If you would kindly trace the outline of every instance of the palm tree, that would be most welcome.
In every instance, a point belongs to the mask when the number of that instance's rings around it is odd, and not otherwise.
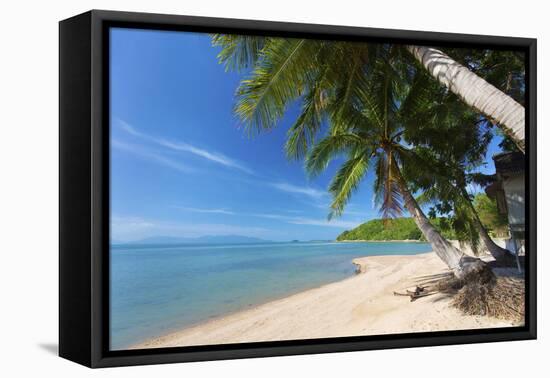
[[[412,195],[401,172],[402,167],[410,161],[411,152],[399,143],[404,129],[399,122],[400,105],[407,93],[407,79],[414,73],[404,61],[400,48],[388,45],[376,45],[297,39],[276,39],[264,40],[258,58],[248,53],[248,40],[239,45],[232,37],[221,43],[226,46],[219,58],[231,68],[244,64],[252,64],[253,70],[250,76],[242,82],[237,92],[236,114],[243,120],[249,131],[258,131],[272,128],[285,112],[287,105],[298,98],[302,104],[301,114],[289,131],[286,147],[287,155],[292,158],[302,158],[313,143],[313,150],[307,155],[306,168],[313,174],[321,172],[331,159],[342,153],[346,154],[346,160],[330,184],[329,190],[333,197],[330,216],[341,215],[348,200],[372,163],[376,168],[375,191],[384,216],[388,217],[400,214],[404,206],[410,213],[418,226],[437,254],[459,278],[488,268],[480,259],[466,256],[444,239],[428,219]],[[324,120],[328,121],[330,132],[319,142],[315,144],[315,137],[320,133]],[[215,37],[215,43],[222,41],[221,37]]]
[[[409,95],[414,95],[403,78],[403,71],[393,55],[392,47],[383,47],[374,68],[364,74],[365,79],[353,106],[332,109],[328,106],[328,117],[330,128],[327,135],[312,148],[306,159],[306,169],[310,174],[315,175],[323,171],[332,159],[341,155],[345,156],[345,161],[337,172],[328,188],[333,198],[330,217],[341,214],[354,191],[366,174],[369,167],[374,167],[376,175],[374,187],[377,202],[385,218],[399,216],[405,208],[410,214],[426,239],[431,244],[434,251],[459,278],[487,268],[481,260],[465,255],[447,241],[431,223],[414,197],[402,171],[409,165],[416,165],[419,161],[418,157],[403,141],[405,130],[401,121]]]
[[[440,50],[431,47],[421,46],[407,46],[407,49],[430,74],[451,91],[461,98],[464,102],[492,120],[501,127],[506,135],[510,137],[521,151],[525,153],[525,110],[523,106],[507,95],[456,61]]]

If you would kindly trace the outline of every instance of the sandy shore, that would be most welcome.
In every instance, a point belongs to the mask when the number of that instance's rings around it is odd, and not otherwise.
[[[410,303],[408,297],[394,296],[393,291],[404,291],[430,276],[447,271],[446,267],[433,252],[410,256],[373,256],[355,259],[354,263],[359,266],[360,274],[342,281],[326,285],[290,296],[153,339],[137,345],[131,348],[147,348],[283,340],[417,332],[428,331],[454,330],[511,326],[516,325],[496,319],[479,316],[465,316],[449,305],[450,298],[442,294],[435,294]]]

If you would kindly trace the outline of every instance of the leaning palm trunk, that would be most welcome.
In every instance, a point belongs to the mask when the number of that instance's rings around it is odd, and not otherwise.
[[[486,250],[492,255],[495,260],[508,265],[512,265],[515,261],[515,259],[511,252],[497,245],[492,239],[489,235],[486,229],[483,225],[475,208],[470,201],[468,194],[464,188],[461,189],[462,194],[472,213],[474,218],[474,221],[477,227],[481,241],[485,247]]]
[[[466,255],[460,251],[444,238],[441,235],[430,222],[408,189],[403,179],[398,182],[401,194],[404,200],[404,204],[407,209],[413,218],[416,224],[426,239],[431,245],[435,252],[446,264],[453,272],[457,278],[463,278],[472,274],[476,274],[480,273],[484,270],[489,269],[482,260]]]
[[[525,153],[525,111],[524,107],[507,95],[439,50],[433,48],[420,46],[407,46],[408,51],[441,83],[458,96],[467,104],[480,112],[499,125],[503,130],[514,142],[521,151]]]
[[[478,230],[480,238],[483,244],[487,250],[493,257],[496,261],[501,262],[507,265],[511,265],[515,263],[515,259],[511,252],[497,245],[488,234],[485,228],[481,223],[476,213],[475,220]]]

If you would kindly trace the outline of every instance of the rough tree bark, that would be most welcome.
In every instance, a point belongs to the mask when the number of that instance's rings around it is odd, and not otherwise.
[[[408,45],[407,49],[437,80],[462,99],[465,103],[474,108],[496,123],[514,142],[521,151],[525,153],[525,110],[523,106],[507,95],[441,51],[430,47]]]

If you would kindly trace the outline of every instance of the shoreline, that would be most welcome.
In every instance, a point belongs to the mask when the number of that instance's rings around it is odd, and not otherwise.
[[[406,297],[394,296],[392,291],[401,291],[415,286],[421,280],[448,271],[446,267],[433,252],[414,255],[394,255],[370,256],[353,259],[352,263],[358,267],[358,274],[350,277],[232,313],[227,314],[132,345],[127,349],[139,349],[184,346],[306,339],[434,331],[488,328],[518,326],[509,322],[483,316],[473,316],[465,315],[449,305],[451,298],[439,293],[412,302]]]
[[[139,349],[144,348],[144,345],[156,340],[165,338],[184,331],[191,329],[205,326],[211,323],[215,323],[227,318],[250,311],[252,311],[260,307],[277,303],[275,302],[286,300],[296,296],[301,295],[314,290],[318,290],[331,285],[353,279],[359,274],[364,274],[364,270],[363,263],[358,261],[367,257],[375,257],[373,256],[364,256],[366,257],[354,258],[351,262],[355,267],[355,274],[337,281],[324,284],[290,294],[266,300],[263,302],[255,304],[250,304],[246,307],[239,310],[232,311],[227,313],[214,316],[207,319],[190,324],[175,330],[169,331],[159,336],[153,337],[132,345],[127,348],[116,350],[135,349]],[[165,346],[157,346],[161,348]]]

